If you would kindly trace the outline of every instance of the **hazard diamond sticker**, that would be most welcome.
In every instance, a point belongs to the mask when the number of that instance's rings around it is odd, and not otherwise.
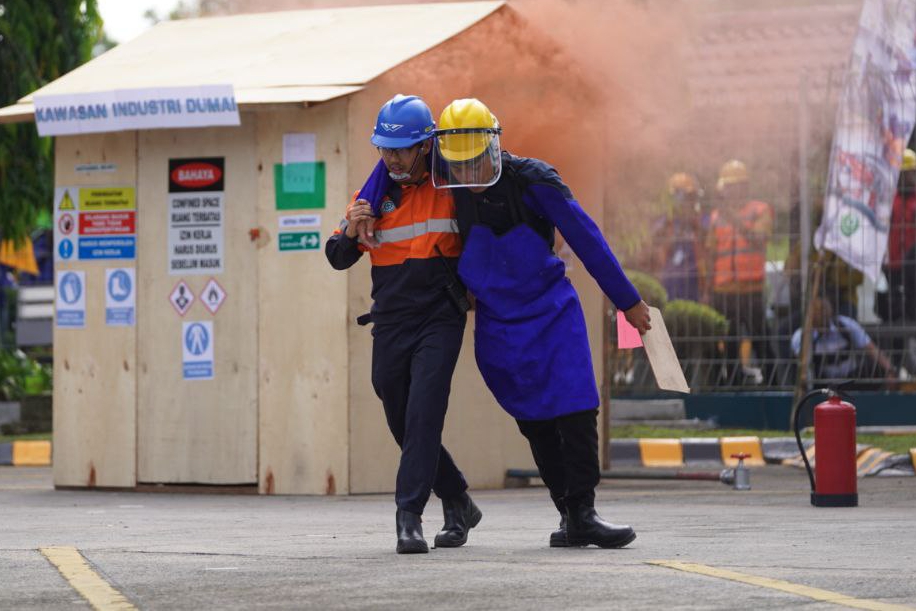
[[[169,297],[170,302],[180,316],[184,316],[190,308],[195,298],[189,286],[182,279],[175,286]]]
[[[214,278],[210,278],[200,297],[204,305],[214,316],[226,297],[226,292]]]

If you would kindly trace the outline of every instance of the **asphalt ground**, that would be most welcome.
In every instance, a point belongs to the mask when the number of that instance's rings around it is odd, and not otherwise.
[[[805,473],[784,466],[752,469],[752,491],[738,492],[716,482],[614,480],[603,482],[598,494],[599,511],[609,520],[634,526],[639,538],[624,550],[550,549],[546,542],[558,519],[543,487],[473,492],[485,516],[463,549],[432,549],[428,555],[399,556],[394,553],[394,506],[391,496],[309,497],[80,491],[54,491],[49,468],[0,468],[0,609],[66,609],[95,607],[101,609],[671,609],[896,608],[916,606],[916,478],[859,479],[860,507],[830,510],[810,507]],[[429,542],[441,524],[440,504],[433,499],[423,522]]]

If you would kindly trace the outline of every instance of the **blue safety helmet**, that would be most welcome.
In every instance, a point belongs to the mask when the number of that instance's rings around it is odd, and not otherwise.
[[[370,142],[377,147],[394,148],[407,148],[432,137],[435,127],[435,123],[430,109],[420,97],[412,95],[408,96],[398,94],[383,105],[379,112],[377,120]]]

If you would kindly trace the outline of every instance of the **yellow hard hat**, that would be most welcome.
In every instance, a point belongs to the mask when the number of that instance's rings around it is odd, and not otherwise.
[[[744,163],[736,159],[733,159],[726,162],[721,168],[719,174],[719,180],[717,184],[722,186],[740,183],[748,181],[748,174],[747,169]]]
[[[909,171],[916,170],[916,152],[908,148],[904,150],[902,161],[901,171]]]
[[[454,100],[442,112],[439,119],[437,133],[439,137],[439,150],[444,158],[449,161],[464,161],[478,157],[488,148],[493,137],[493,133],[487,130],[497,129],[499,125],[497,119],[483,103],[475,98]],[[481,130],[461,133],[448,133],[451,130]]]
[[[668,190],[670,195],[673,195],[677,192],[681,192],[687,194],[694,194],[698,192],[698,185],[694,177],[684,172],[677,172],[670,177],[668,183]]]

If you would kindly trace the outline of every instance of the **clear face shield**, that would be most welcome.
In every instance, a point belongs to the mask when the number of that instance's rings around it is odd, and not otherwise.
[[[479,187],[484,188],[491,186],[499,180],[501,173],[501,153],[499,139],[500,127],[492,128],[470,128],[437,130],[433,161],[432,175],[433,185],[437,188]]]

